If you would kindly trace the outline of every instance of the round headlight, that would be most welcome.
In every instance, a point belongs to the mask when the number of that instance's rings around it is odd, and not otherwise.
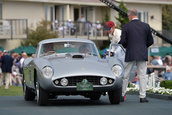
[[[106,85],[107,83],[107,78],[103,77],[100,79],[100,84],[102,85]]]
[[[44,77],[47,78],[51,78],[53,75],[53,69],[51,67],[47,66],[43,68],[42,71]]]
[[[116,77],[118,77],[122,74],[122,70],[121,66],[117,65],[116,65],[112,67],[112,71]]]
[[[68,84],[68,80],[65,78],[63,78],[63,80],[62,78],[60,82],[62,86],[67,86]]]

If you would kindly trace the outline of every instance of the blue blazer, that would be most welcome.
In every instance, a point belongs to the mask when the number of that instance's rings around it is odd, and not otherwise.
[[[2,72],[12,73],[13,59],[12,57],[8,55],[5,55],[1,57],[0,62],[1,63],[3,64],[1,66]]]
[[[122,29],[121,39],[119,43],[120,44],[122,44],[124,48],[126,48],[125,62],[136,61],[148,61],[148,47],[152,45],[154,41],[153,40],[152,34],[149,25],[138,20],[133,20],[123,26]]]

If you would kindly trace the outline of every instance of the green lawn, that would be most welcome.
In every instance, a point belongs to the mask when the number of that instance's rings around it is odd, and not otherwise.
[[[9,86],[9,89],[5,90],[7,89],[4,89],[4,86],[1,86],[0,91],[0,96],[23,96],[23,88],[22,87],[14,86]]]

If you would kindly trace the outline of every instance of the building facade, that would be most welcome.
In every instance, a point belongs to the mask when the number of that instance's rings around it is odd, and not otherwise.
[[[20,45],[20,41],[27,38],[27,34],[28,28],[30,29],[34,29],[41,20],[45,20],[50,21],[53,23],[55,20],[62,21],[66,21],[70,20],[73,22],[78,21],[80,20],[82,16],[84,16],[86,21],[93,23],[99,22],[102,23],[105,21],[106,16],[109,16],[109,20],[116,22],[114,23],[118,23],[115,18],[116,17],[118,16],[118,12],[114,10],[109,8],[103,3],[98,0],[0,0],[0,36],[0,46],[4,47],[4,49],[10,50]],[[117,5],[118,5],[120,1],[124,1],[128,9],[132,8],[136,8],[138,10],[138,14],[141,21],[148,23],[149,23],[152,28],[161,32],[162,30],[162,4],[172,4],[172,0],[111,0]],[[159,45],[158,46],[162,45],[162,40],[158,38],[157,39],[155,35],[155,45]],[[96,36],[96,40],[106,40],[109,38],[106,36]],[[4,31],[9,29],[3,29],[7,27],[11,28],[7,35],[3,35]],[[8,22],[8,24],[4,23]],[[12,21],[15,20],[14,22]]]

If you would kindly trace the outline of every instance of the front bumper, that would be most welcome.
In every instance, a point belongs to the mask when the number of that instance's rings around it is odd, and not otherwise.
[[[108,86],[104,85],[93,85],[93,90],[91,91],[77,91],[77,87],[75,86],[56,86],[52,81],[51,84],[45,84],[41,82],[40,81],[40,86],[47,92],[51,93],[64,94],[80,94],[82,92],[106,92],[113,91],[117,89],[122,87],[122,77],[121,77],[117,79],[116,79],[114,83],[111,85],[106,85]]]

